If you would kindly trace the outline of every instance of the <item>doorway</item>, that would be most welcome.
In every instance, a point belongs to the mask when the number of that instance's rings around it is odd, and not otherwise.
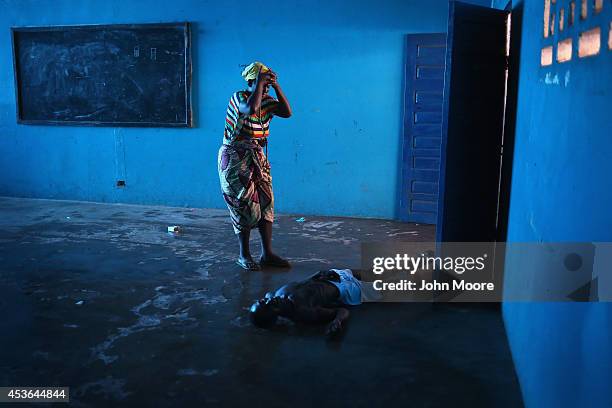
[[[409,34],[406,39],[402,165],[402,184],[400,204],[400,219],[409,222],[436,224],[436,242],[488,242],[505,241],[507,222],[513,148],[513,127],[516,93],[517,71],[509,70],[510,24],[509,11],[450,1],[449,6],[448,34]],[[512,41],[513,48],[518,41]]]

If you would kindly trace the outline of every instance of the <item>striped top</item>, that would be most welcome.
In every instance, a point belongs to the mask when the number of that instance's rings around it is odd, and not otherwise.
[[[240,113],[238,107],[241,103],[246,104],[247,100],[250,95],[250,91],[238,91],[231,96],[227,109],[224,136],[224,144],[230,144],[235,141],[253,138],[264,138],[269,136],[269,125],[278,102],[277,100],[269,95],[263,95],[262,98],[260,112],[256,112],[251,115]]]

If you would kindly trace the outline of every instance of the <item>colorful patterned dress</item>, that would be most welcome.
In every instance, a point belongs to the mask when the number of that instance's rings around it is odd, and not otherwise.
[[[269,125],[278,103],[274,98],[268,95],[262,96],[261,107],[260,111],[250,115],[241,113],[238,108],[240,104],[245,104],[250,94],[248,91],[240,91],[233,94],[229,102],[227,110],[223,144],[219,150],[218,159],[218,171],[224,199],[228,207],[235,233],[254,228],[263,219],[270,222],[274,221],[274,200],[269,162],[261,147],[266,144],[269,133]]]

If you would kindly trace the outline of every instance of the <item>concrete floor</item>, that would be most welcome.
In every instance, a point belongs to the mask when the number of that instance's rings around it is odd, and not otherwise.
[[[368,304],[354,309],[348,329],[341,341],[329,342],[322,337],[323,328],[285,324],[270,332],[252,327],[246,315],[247,307],[267,290],[327,267],[359,267],[360,241],[404,240],[433,241],[435,229],[429,226],[374,220],[307,216],[304,223],[294,221],[298,216],[279,216],[275,228],[275,245],[279,253],[289,256],[295,267],[289,272],[246,272],[234,264],[236,247],[226,211],[215,210],[5,198],[0,199],[0,386],[70,386],[73,406],[247,406],[325,406],[508,407],[523,406],[499,311],[494,309],[467,305],[391,304]],[[176,237],[165,232],[168,225],[181,225],[185,231]]]

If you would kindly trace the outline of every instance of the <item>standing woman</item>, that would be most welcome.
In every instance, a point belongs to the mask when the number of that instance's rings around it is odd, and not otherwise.
[[[260,62],[254,62],[243,69],[242,76],[247,82],[247,89],[233,94],[229,102],[227,110],[223,144],[219,150],[218,163],[219,176],[224,199],[229,209],[234,231],[238,237],[240,252],[237,263],[246,270],[260,270],[261,266],[290,267],[289,262],[274,253],[271,248],[272,226],[274,219],[274,200],[269,162],[263,149],[267,144],[270,123],[273,116],[287,118],[291,116],[291,107],[277,81],[276,74]],[[250,232],[253,227],[258,227],[261,237],[262,254],[258,264],[254,261],[250,253],[249,242]],[[271,85],[274,89],[278,100],[267,94]]]

